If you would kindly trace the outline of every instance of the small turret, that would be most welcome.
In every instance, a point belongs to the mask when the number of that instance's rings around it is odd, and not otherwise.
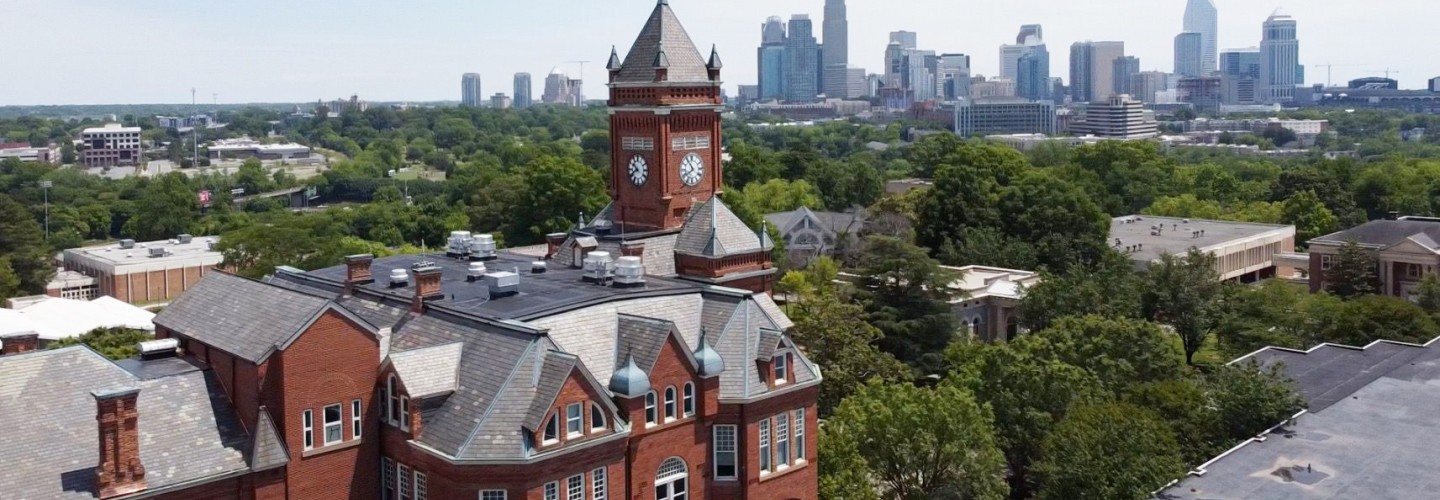
[[[722,69],[723,65],[719,56],[716,46],[712,44],[712,49],[707,66],[708,75],[711,81],[719,81],[720,71]]]
[[[642,396],[651,390],[650,382],[647,374],[637,366],[632,355],[628,355],[625,366],[615,371],[610,380],[608,387],[612,393],[618,396],[629,398]]]
[[[702,327],[699,343],[699,348],[693,353],[699,367],[699,374],[703,377],[712,377],[720,375],[725,369],[725,365],[723,359],[708,343],[705,330]]]

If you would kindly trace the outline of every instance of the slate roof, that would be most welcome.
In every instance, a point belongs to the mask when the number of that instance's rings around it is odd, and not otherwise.
[[[262,406],[258,412],[258,421],[251,451],[251,467],[253,471],[262,471],[281,467],[289,463],[289,455],[281,433],[277,431],[267,409]]]
[[[523,427],[532,430],[538,430],[543,419],[550,409],[569,375],[576,367],[579,359],[572,355],[557,351],[548,350],[542,354],[541,368],[536,372],[535,389],[535,396],[532,400]]]
[[[456,378],[462,356],[464,344],[459,342],[449,344],[395,353],[389,357],[391,365],[403,383],[407,393],[413,398],[423,398],[453,392],[456,385]]]
[[[221,272],[209,273],[193,287],[174,301],[154,318],[155,324],[180,332],[205,344],[256,363],[268,352],[314,319],[331,302],[325,298],[273,287],[260,282]]]
[[[667,82],[710,82],[705,60],[666,1],[659,1],[652,12],[621,65],[619,73],[614,81],[618,83],[655,83],[655,71],[657,62],[664,62],[667,69]]]
[[[712,197],[700,205],[689,214],[675,245],[675,252],[680,254],[713,257],[720,257],[758,252],[763,250],[759,233],[749,227],[737,216],[717,197]]]
[[[765,219],[784,234],[794,230],[799,223],[808,218],[820,229],[835,234],[844,233],[855,235],[862,230],[867,220],[868,216],[864,209],[858,208],[850,211],[842,212],[814,211],[806,207],[802,207],[792,211],[766,214]]]
[[[85,347],[81,346],[0,357],[0,433],[0,457],[5,457],[0,472],[0,498],[94,498],[94,468],[98,461],[98,438],[96,430],[96,404],[90,391],[127,387],[139,387],[139,448],[149,491],[249,469],[246,454],[253,448],[220,386],[208,371],[194,370],[152,380],[141,380]]]
[[[1435,250],[1435,245],[1425,245],[1424,241],[1435,242],[1440,240],[1440,221],[1421,219],[1401,219],[1399,220],[1373,220],[1352,228],[1315,238],[1310,243],[1326,243],[1340,245],[1352,240],[1367,246],[1388,247],[1413,236],[1420,235],[1416,242]]]

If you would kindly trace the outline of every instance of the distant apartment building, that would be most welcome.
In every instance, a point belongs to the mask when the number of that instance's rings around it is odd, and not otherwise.
[[[168,116],[155,116],[157,127],[172,130],[178,130],[198,127],[207,128],[213,125],[213,118],[203,113],[184,117]]]
[[[1131,56],[1116,58],[1113,68],[1112,87],[1113,95],[1127,94],[1132,94],[1132,90],[1130,87],[1131,80],[1133,76],[1140,73],[1140,61],[1137,57]]]
[[[1071,131],[1079,135],[1093,135],[1097,137],[1120,139],[1139,139],[1152,138],[1158,135],[1158,127],[1155,121],[1147,117],[1142,102],[1135,100],[1130,95],[1118,95],[1110,97],[1107,101],[1090,103],[1086,108],[1081,120],[1071,124]]]
[[[1012,80],[995,78],[971,83],[970,90],[971,97],[976,98],[999,97],[1017,97],[1017,88],[1016,83]]]
[[[1191,105],[1196,111],[1210,113],[1217,112],[1222,101],[1223,87],[1223,80],[1219,77],[1184,77],[1179,80],[1177,88],[1180,101]]]
[[[1048,101],[1038,101],[1015,97],[978,98],[959,100],[955,106],[955,133],[963,138],[978,135],[1016,134],[1041,134],[1052,135],[1056,133],[1056,114],[1054,102]]]
[[[100,127],[84,129],[81,134],[82,148],[82,163],[87,167],[103,167],[127,165],[136,165],[142,162],[141,127],[126,127],[119,124],[111,123]]]
[[[490,107],[497,109],[508,109],[513,106],[513,102],[512,98],[503,93],[497,93],[489,98]]]
[[[583,82],[579,79],[573,79],[556,67],[546,78],[544,91],[542,98],[543,103],[576,106],[584,105],[581,90]]]
[[[461,106],[474,107],[479,107],[481,104],[481,75],[477,73],[467,73],[462,76],[461,89]]]
[[[1338,258],[1340,251],[1351,240],[1368,252],[1375,261],[1377,278],[1381,294],[1411,299],[1423,278],[1440,270],[1440,219],[1423,217],[1400,217],[1396,220],[1376,220],[1348,229],[1312,239],[1309,243],[1310,288],[1312,292],[1323,290],[1327,284],[1326,276]]]
[[[513,104],[516,109],[524,109],[530,107],[533,101],[532,95],[533,89],[531,74],[522,72],[514,75],[514,83]]]
[[[1296,87],[1304,83],[1304,68],[1299,61],[1299,42],[1297,36],[1297,23],[1292,17],[1277,12],[1268,18],[1263,25],[1260,53],[1260,73],[1259,77],[1262,102],[1269,102],[1283,103],[1292,101],[1295,97]]]
[[[327,107],[329,112],[335,114],[342,114],[348,112],[363,112],[367,110],[369,106],[368,102],[359,99],[357,95],[352,95],[349,99],[342,98],[331,101],[327,104],[322,102],[317,106]]]
[[[1165,72],[1157,71],[1144,71],[1140,73],[1132,76],[1130,85],[1133,97],[1137,98],[1146,104],[1156,104],[1156,94],[1169,89],[1170,74]]]
[[[1440,77],[1436,77],[1429,80],[1429,84],[1428,89],[1431,92],[1440,93]]]
[[[95,279],[96,293],[112,297],[131,304],[141,304],[161,302],[173,299],[192,287],[224,261],[223,255],[213,248],[220,238],[214,236],[198,237],[179,235],[176,239],[145,242],[128,240],[96,246],[68,249],[61,253],[63,268]]]
[[[1125,56],[1124,42],[1114,41],[1091,42],[1086,41],[1073,44],[1071,48],[1070,71],[1070,93],[1074,102],[1084,102],[1103,101],[1113,94],[1116,60]]]

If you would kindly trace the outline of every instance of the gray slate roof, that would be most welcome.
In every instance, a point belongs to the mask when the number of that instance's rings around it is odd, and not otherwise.
[[[758,252],[763,250],[759,233],[748,226],[737,216],[717,197],[713,197],[690,212],[675,245],[675,252],[681,254],[714,257],[720,257]]]
[[[868,215],[864,209],[858,208],[844,212],[813,211],[805,206],[792,211],[766,214],[765,219],[784,234],[794,230],[801,223],[808,218],[817,228],[833,234],[845,233],[850,234],[857,234],[864,228]]]
[[[281,343],[314,319],[329,303],[328,299],[276,287],[223,272],[209,273],[197,284],[173,302],[153,319],[156,324],[181,333],[205,344],[256,363],[273,347]]]
[[[1349,229],[1314,238],[1311,242],[1325,242],[1335,244],[1343,244],[1353,239],[1362,245],[1388,247],[1416,235],[1423,236],[1418,240],[1423,245],[1426,240],[1432,243],[1440,240],[1440,222],[1424,220],[1373,220]],[[1436,246],[1426,245],[1433,250]]]
[[[71,347],[0,357],[0,457],[4,457],[0,473],[0,497],[39,499],[62,498],[93,498],[98,449],[96,406],[91,391],[124,387],[138,387],[140,453],[149,491],[248,469],[246,453],[252,445],[217,381],[200,369],[152,380],[141,380],[85,347]]]
[[[423,398],[453,392],[456,385],[456,378],[463,352],[464,344],[459,342],[449,344],[395,353],[389,357],[390,362],[411,398]]]
[[[706,62],[668,4],[662,1],[658,3],[625,58],[615,82],[622,83],[647,83],[655,81],[656,60],[663,60],[667,69],[667,82],[710,82]]]
[[[289,463],[289,455],[281,433],[277,431],[267,409],[261,406],[258,413],[258,421],[251,453],[251,468],[255,471],[262,471],[281,467]]]
[[[531,401],[524,427],[531,430],[538,430],[544,417],[554,402],[570,373],[574,370],[578,363],[578,358],[572,355],[553,350],[544,352],[542,362],[535,384],[535,396]]]

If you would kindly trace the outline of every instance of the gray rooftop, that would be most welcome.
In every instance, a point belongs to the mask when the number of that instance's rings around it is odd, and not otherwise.
[[[173,302],[154,318],[155,324],[183,334],[208,345],[253,362],[259,361],[271,350],[316,318],[331,303],[328,299],[270,286],[263,283],[224,273],[208,273],[201,281]]]
[[[121,387],[140,388],[138,403],[141,463],[145,466],[148,492],[248,469],[247,454],[253,447],[217,381],[206,372],[191,370],[150,380],[138,378],[87,348],[73,347],[0,357],[0,433],[0,457],[5,457],[0,472],[0,498],[94,498],[95,467],[99,456],[95,401],[90,392]]]
[[[1339,245],[1352,240],[1364,246],[1387,247],[1393,245],[1413,236],[1419,236],[1422,241],[1431,243],[1431,249],[1435,248],[1433,243],[1440,240],[1440,221],[1421,219],[1402,219],[1400,220],[1373,220],[1352,228],[1315,238],[1310,243],[1332,244]]]
[[[710,81],[706,62],[666,1],[657,4],[624,60],[618,76],[613,80],[618,83],[648,83],[655,82],[657,60],[664,61],[667,72],[667,81],[697,83]]]
[[[1193,248],[1204,250],[1247,238],[1257,237],[1273,232],[1287,230],[1290,226],[1281,225],[1139,215],[1113,218],[1111,222],[1108,244],[1115,248],[1118,238],[1120,250],[1133,245],[1140,245],[1140,250],[1127,254],[1131,260],[1137,262],[1152,262],[1158,260],[1162,254],[1183,255]],[[1153,225],[1163,229],[1158,236],[1151,234]],[[1192,237],[1192,231],[1203,231],[1204,236]]]
[[[858,234],[864,227],[868,215],[864,209],[856,209],[844,212],[813,211],[808,208],[802,207],[793,211],[765,214],[766,221],[784,233],[788,232],[803,224],[806,219],[819,228],[833,233]]]
[[[749,227],[718,198],[712,196],[689,213],[675,244],[674,251],[681,254],[714,257],[719,257],[758,252],[762,250],[762,244],[759,232]]]
[[[1380,342],[1363,349],[1326,345],[1305,352],[1272,348],[1261,350],[1251,356],[1266,366],[1280,364],[1309,403],[1309,410],[1290,424],[1267,435],[1265,441],[1251,441],[1203,466],[1203,475],[1191,475],[1163,491],[1161,498],[1182,499],[1367,499],[1432,498],[1439,482],[1431,471],[1440,451],[1440,348]]]

